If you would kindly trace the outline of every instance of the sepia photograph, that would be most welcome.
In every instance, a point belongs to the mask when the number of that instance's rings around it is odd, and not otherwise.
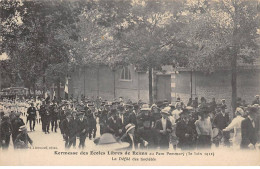
[[[0,166],[260,166],[260,0],[0,0]]]

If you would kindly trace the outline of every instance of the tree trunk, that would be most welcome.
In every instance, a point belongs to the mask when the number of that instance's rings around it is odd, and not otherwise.
[[[152,79],[153,81],[152,76],[152,69],[153,68],[149,67],[149,76],[148,74],[149,82],[149,104],[152,105],[153,103],[153,88]]]
[[[46,84],[45,75],[43,75],[43,97],[45,97],[46,88]]]
[[[57,95],[58,101],[62,101],[61,100],[60,97],[61,99],[60,92],[60,78],[58,78],[57,85]]]
[[[235,114],[234,113],[237,106],[237,51],[236,49],[232,49],[234,50],[233,52],[231,66],[231,72],[232,80],[231,78],[232,94],[232,112],[234,117]]]
[[[36,101],[36,91],[35,82],[33,85],[33,93],[34,101]]]

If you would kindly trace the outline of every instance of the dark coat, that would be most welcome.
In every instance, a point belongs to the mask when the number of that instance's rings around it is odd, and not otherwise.
[[[11,121],[12,131],[12,135],[16,137],[17,136],[19,132],[19,128],[24,125],[25,125],[24,121],[22,121],[24,120],[18,117],[16,117]]]
[[[130,123],[134,124],[136,127],[137,128],[138,127],[137,124],[137,120],[136,116],[134,112],[126,112],[124,115],[124,121],[123,119],[124,123],[123,125],[125,126]]]
[[[69,136],[73,137],[77,135],[78,133],[78,129],[77,131],[78,127],[77,124],[78,126],[78,120],[76,119],[71,119],[69,122]]]
[[[193,145],[194,140],[196,136],[196,128],[193,128],[196,126],[192,126],[191,123],[186,124],[183,120],[182,120],[178,122],[176,126],[176,135],[179,139],[179,145],[183,150],[183,148],[187,148]],[[185,137],[185,134],[189,134],[189,136],[187,137]]]
[[[166,132],[166,134],[159,133],[161,129],[162,131],[163,129],[162,123],[161,119],[159,120],[157,120],[155,126],[155,128],[159,134],[157,135],[159,136],[158,141],[158,145],[162,148],[168,148],[169,146],[169,136],[170,132]],[[172,125],[169,119],[166,119],[166,130],[168,129],[172,130]]]
[[[142,139],[148,142],[148,148],[152,148],[150,149],[156,148],[156,147],[158,140],[156,131],[152,128],[146,128],[142,127],[140,128],[139,128],[137,132],[139,136],[140,135],[142,138]]]
[[[16,149],[17,148],[26,148],[28,147],[28,143],[32,144],[33,142],[27,133],[24,133],[20,132],[22,133],[18,134],[15,140]]]
[[[61,123],[60,127],[61,133],[61,134],[65,134],[65,135],[69,136],[70,132],[69,127],[69,121],[65,118]]]
[[[241,144],[241,148],[248,148],[248,146],[250,143],[254,145],[255,145],[257,141],[256,126],[255,127],[256,128],[254,128],[250,119],[248,118],[247,118],[243,120],[241,124],[242,139]],[[255,124],[256,125],[256,121]]]
[[[30,107],[27,109],[28,119],[32,119],[36,117],[36,108],[34,107]]]
[[[223,113],[219,113],[215,116],[214,121],[215,122],[213,122],[216,127],[221,130],[222,130],[228,126],[229,122],[229,116],[226,112],[224,117],[222,114]]]
[[[79,136],[86,136],[86,134],[88,130],[88,124],[86,119],[84,117],[82,121],[79,119],[78,118],[77,125],[77,131],[79,134]],[[83,133],[84,128],[85,130]]]
[[[5,136],[10,136],[12,132],[12,127],[10,122],[6,121],[2,121],[0,129],[2,130],[0,130],[1,138],[1,139],[5,139],[7,137]]]

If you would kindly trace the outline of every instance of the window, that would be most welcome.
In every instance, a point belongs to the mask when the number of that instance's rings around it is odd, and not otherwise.
[[[130,69],[128,67],[124,67],[122,70],[121,75],[121,80],[131,80],[131,76]]]

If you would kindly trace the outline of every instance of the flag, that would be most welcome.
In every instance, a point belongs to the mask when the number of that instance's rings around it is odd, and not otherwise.
[[[65,82],[64,90],[65,94],[65,99],[68,99],[68,77],[66,77]]]

